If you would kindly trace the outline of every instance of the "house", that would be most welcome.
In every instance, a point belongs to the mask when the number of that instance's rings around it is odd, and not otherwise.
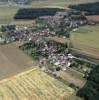
[[[0,43],[4,43],[5,41],[5,39],[1,37],[0,38]]]

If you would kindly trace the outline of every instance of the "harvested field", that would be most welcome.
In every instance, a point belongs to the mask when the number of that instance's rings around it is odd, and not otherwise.
[[[66,80],[69,84],[73,83],[75,86],[79,86],[81,88],[85,85],[86,81],[87,80],[83,79],[83,74],[82,74],[79,72],[72,69],[67,69],[66,72],[62,71],[59,71],[58,74],[62,79]]]
[[[86,54],[91,55],[91,56],[99,59],[99,25],[90,26],[88,25],[86,26],[81,27],[76,31],[71,33],[71,40],[74,47],[75,48]]]
[[[99,15],[93,15],[89,16],[86,16],[87,19],[92,21],[99,22]]]
[[[8,77],[22,71],[30,68],[31,66],[32,68],[32,60],[26,56],[23,52],[20,51],[18,47],[14,44],[8,44],[10,45],[6,45],[0,46],[0,79]]]
[[[72,100],[69,98],[73,95],[74,91],[74,90],[69,87],[65,84],[52,77],[51,77],[45,73],[41,71],[38,69],[32,69],[34,70],[30,70],[26,72],[24,72],[22,73],[12,77],[8,79],[2,80],[0,83],[0,100]]]

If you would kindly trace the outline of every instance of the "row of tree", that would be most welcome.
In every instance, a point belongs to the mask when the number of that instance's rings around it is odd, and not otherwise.
[[[19,10],[15,16],[14,18],[17,19],[35,19],[41,16],[51,16],[56,15],[54,14],[58,11],[62,11],[64,9],[54,8],[21,8],[23,9],[19,9]]]
[[[69,8],[70,8],[82,11],[86,11],[87,13],[85,14],[90,15],[99,15],[99,2],[94,2],[96,3],[90,3],[82,4],[74,5],[70,5]]]

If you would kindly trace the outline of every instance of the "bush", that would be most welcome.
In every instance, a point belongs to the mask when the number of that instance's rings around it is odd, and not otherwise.
[[[72,83],[68,85],[70,86],[70,87],[74,89],[77,89],[77,86],[74,86],[76,85]]]

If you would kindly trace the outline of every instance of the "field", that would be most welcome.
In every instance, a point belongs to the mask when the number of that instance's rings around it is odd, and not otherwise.
[[[76,32],[72,32],[71,35],[71,40],[73,44],[74,48],[76,48],[84,53],[92,55],[94,57],[99,58],[99,25],[90,26],[88,25],[86,26],[80,27]]]
[[[99,15],[92,15],[90,16],[86,16],[87,19],[90,20],[97,22],[99,22]]]
[[[95,2],[99,0],[40,0],[38,1],[33,1],[33,3],[31,5],[34,7],[51,7],[62,8],[66,8],[69,6],[67,5],[74,4],[78,4],[82,3]]]
[[[17,7],[13,7],[9,6],[10,7],[0,7],[0,21],[9,22],[12,20],[13,20],[13,18],[16,13],[18,9]]]
[[[57,42],[64,43],[69,43],[69,39],[64,38],[55,36],[56,37],[47,37],[44,39],[49,40],[53,40]]]
[[[0,83],[0,100],[71,100],[70,97],[74,92],[74,90],[70,88],[65,84],[52,77],[51,77],[45,73],[41,71],[38,69],[34,69],[30,70],[26,72],[21,73],[12,77],[8,79],[2,80]]]
[[[9,77],[16,74],[16,73],[24,71],[32,67],[33,65],[33,61],[22,52],[20,51],[18,47],[14,44],[10,44],[8,45],[0,46],[0,80],[4,78]]]
[[[22,6],[24,5],[18,5],[16,6],[12,5],[14,6],[8,5],[9,6],[5,5],[7,6],[1,5],[0,6],[0,21],[6,21],[4,22],[8,21],[8,22],[12,21],[15,15],[20,8],[42,8],[46,7],[55,8],[66,8],[69,6],[67,5],[74,4],[78,4],[82,3],[95,2],[99,0],[46,0],[42,1],[44,0],[40,0],[38,1],[33,1],[31,5],[26,5]]]
[[[81,88],[85,85],[86,81],[83,77],[83,74],[75,70],[71,69],[67,69],[64,73],[64,71],[59,71],[58,74],[60,77],[70,84],[72,83],[76,86],[80,87]]]

